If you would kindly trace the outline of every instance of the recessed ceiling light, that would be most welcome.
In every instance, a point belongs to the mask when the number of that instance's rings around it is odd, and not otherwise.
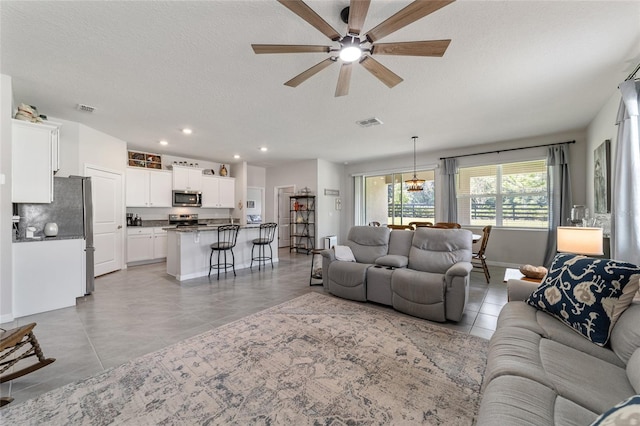
[[[192,130],[188,128],[183,128],[182,131],[183,133],[188,135],[191,134],[192,134]]]
[[[168,141],[165,140],[161,140],[160,139],[159,144],[164,146],[168,145]]]
[[[264,152],[268,151],[268,148],[263,146],[264,147],[260,147],[260,151]]]
[[[232,157],[235,159],[240,159],[240,155],[236,154]]]

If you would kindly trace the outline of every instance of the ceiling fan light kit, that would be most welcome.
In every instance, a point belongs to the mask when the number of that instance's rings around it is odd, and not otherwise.
[[[351,77],[352,66],[356,61],[373,75],[390,88],[400,83],[403,79],[374,59],[371,55],[421,56],[442,57],[452,40],[434,40],[375,44],[376,41],[426,16],[451,3],[456,0],[416,0],[360,37],[371,0],[351,0],[349,7],[344,9],[341,14],[343,21],[348,12],[346,36],[342,36],[302,0],[276,0],[332,40],[341,44],[339,49],[330,46],[296,45],[252,44],[255,54],[294,53],[305,53],[322,52],[331,53],[338,52],[338,56],[333,55],[299,74],[283,84],[292,87],[297,86],[339,59],[343,62],[340,71],[335,94],[336,97],[348,94]],[[368,48],[362,46],[370,44]]]
[[[362,57],[363,52],[360,46],[360,39],[354,36],[346,35],[340,43],[341,47],[339,54],[339,58],[345,62],[353,62],[358,60]]]

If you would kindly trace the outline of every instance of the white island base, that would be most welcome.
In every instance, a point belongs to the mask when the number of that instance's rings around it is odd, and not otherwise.
[[[210,244],[217,242],[217,226],[203,226],[195,229],[166,228],[168,232],[167,273],[175,277],[178,281],[182,281],[209,275],[209,260],[211,252]],[[235,269],[238,270],[250,267],[251,262],[251,252],[253,245],[252,240],[259,237],[259,226],[240,227],[236,245],[233,250],[235,258]],[[271,243],[274,264],[278,262],[277,240]],[[231,264],[231,254],[227,250],[227,262]],[[214,253],[213,264],[217,263],[217,253]],[[258,262],[254,261],[253,267],[257,272]],[[227,274],[233,276],[233,272],[229,267]],[[212,276],[217,275],[217,269],[211,271]],[[272,265],[267,261],[265,266],[270,269]],[[258,247],[256,247],[254,256],[258,256]],[[265,246],[266,254],[269,255],[269,248]],[[220,270],[221,274],[224,274],[224,270]],[[221,264],[222,260],[223,253],[221,253]]]

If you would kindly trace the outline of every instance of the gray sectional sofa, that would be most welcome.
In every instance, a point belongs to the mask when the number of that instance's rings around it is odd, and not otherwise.
[[[397,310],[418,317],[439,322],[461,320],[468,296],[469,276],[472,267],[471,261],[472,249],[472,234],[469,230],[454,229],[419,228],[415,231],[401,230],[391,230],[385,227],[355,226],[349,231],[345,245],[351,248],[356,262],[337,260],[335,250],[323,250],[323,285],[330,293],[343,298],[359,301],[369,301],[392,306]]]
[[[536,283],[510,279],[508,283],[509,300],[500,313],[496,330],[491,340],[483,387],[483,394],[477,425],[590,425],[598,416],[624,400],[640,392],[640,303],[635,300],[621,315],[611,331],[609,343],[603,347],[596,345],[550,315],[523,302],[537,287]],[[636,420],[640,415],[636,407],[635,412]]]

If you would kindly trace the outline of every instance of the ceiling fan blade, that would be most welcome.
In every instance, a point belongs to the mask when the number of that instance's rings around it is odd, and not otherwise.
[[[367,32],[366,37],[372,43],[402,28],[455,1],[456,0],[416,0],[374,28]]]
[[[390,88],[392,88],[404,80],[380,63],[374,59],[369,56],[364,56],[360,62],[361,65],[377,78]]]
[[[349,90],[351,75],[353,67],[353,62],[348,63],[343,63],[340,70],[338,81],[336,89],[335,96],[336,97],[344,96],[348,94]]]
[[[255,54],[267,54],[290,53],[302,53],[321,52],[326,53],[330,52],[331,48],[330,46],[311,45],[288,45],[266,44],[251,44]]]
[[[340,34],[329,24],[305,3],[301,0],[277,0],[283,5],[314,27],[324,34],[332,40],[336,41],[341,38]]]
[[[431,41],[418,41],[408,42],[386,43],[374,44],[372,47],[371,54],[380,55],[394,55],[417,56],[423,56],[442,57],[452,40],[433,40]]]
[[[360,35],[370,4],[370,0],[351,0],[349,8],[348,27],[348,33]]]
[[[330,65],[335,62],[332,58],[328,58],[323,61],[315,65],[286,82],[283,84],[292,87],[296,87],[314,75]]]

